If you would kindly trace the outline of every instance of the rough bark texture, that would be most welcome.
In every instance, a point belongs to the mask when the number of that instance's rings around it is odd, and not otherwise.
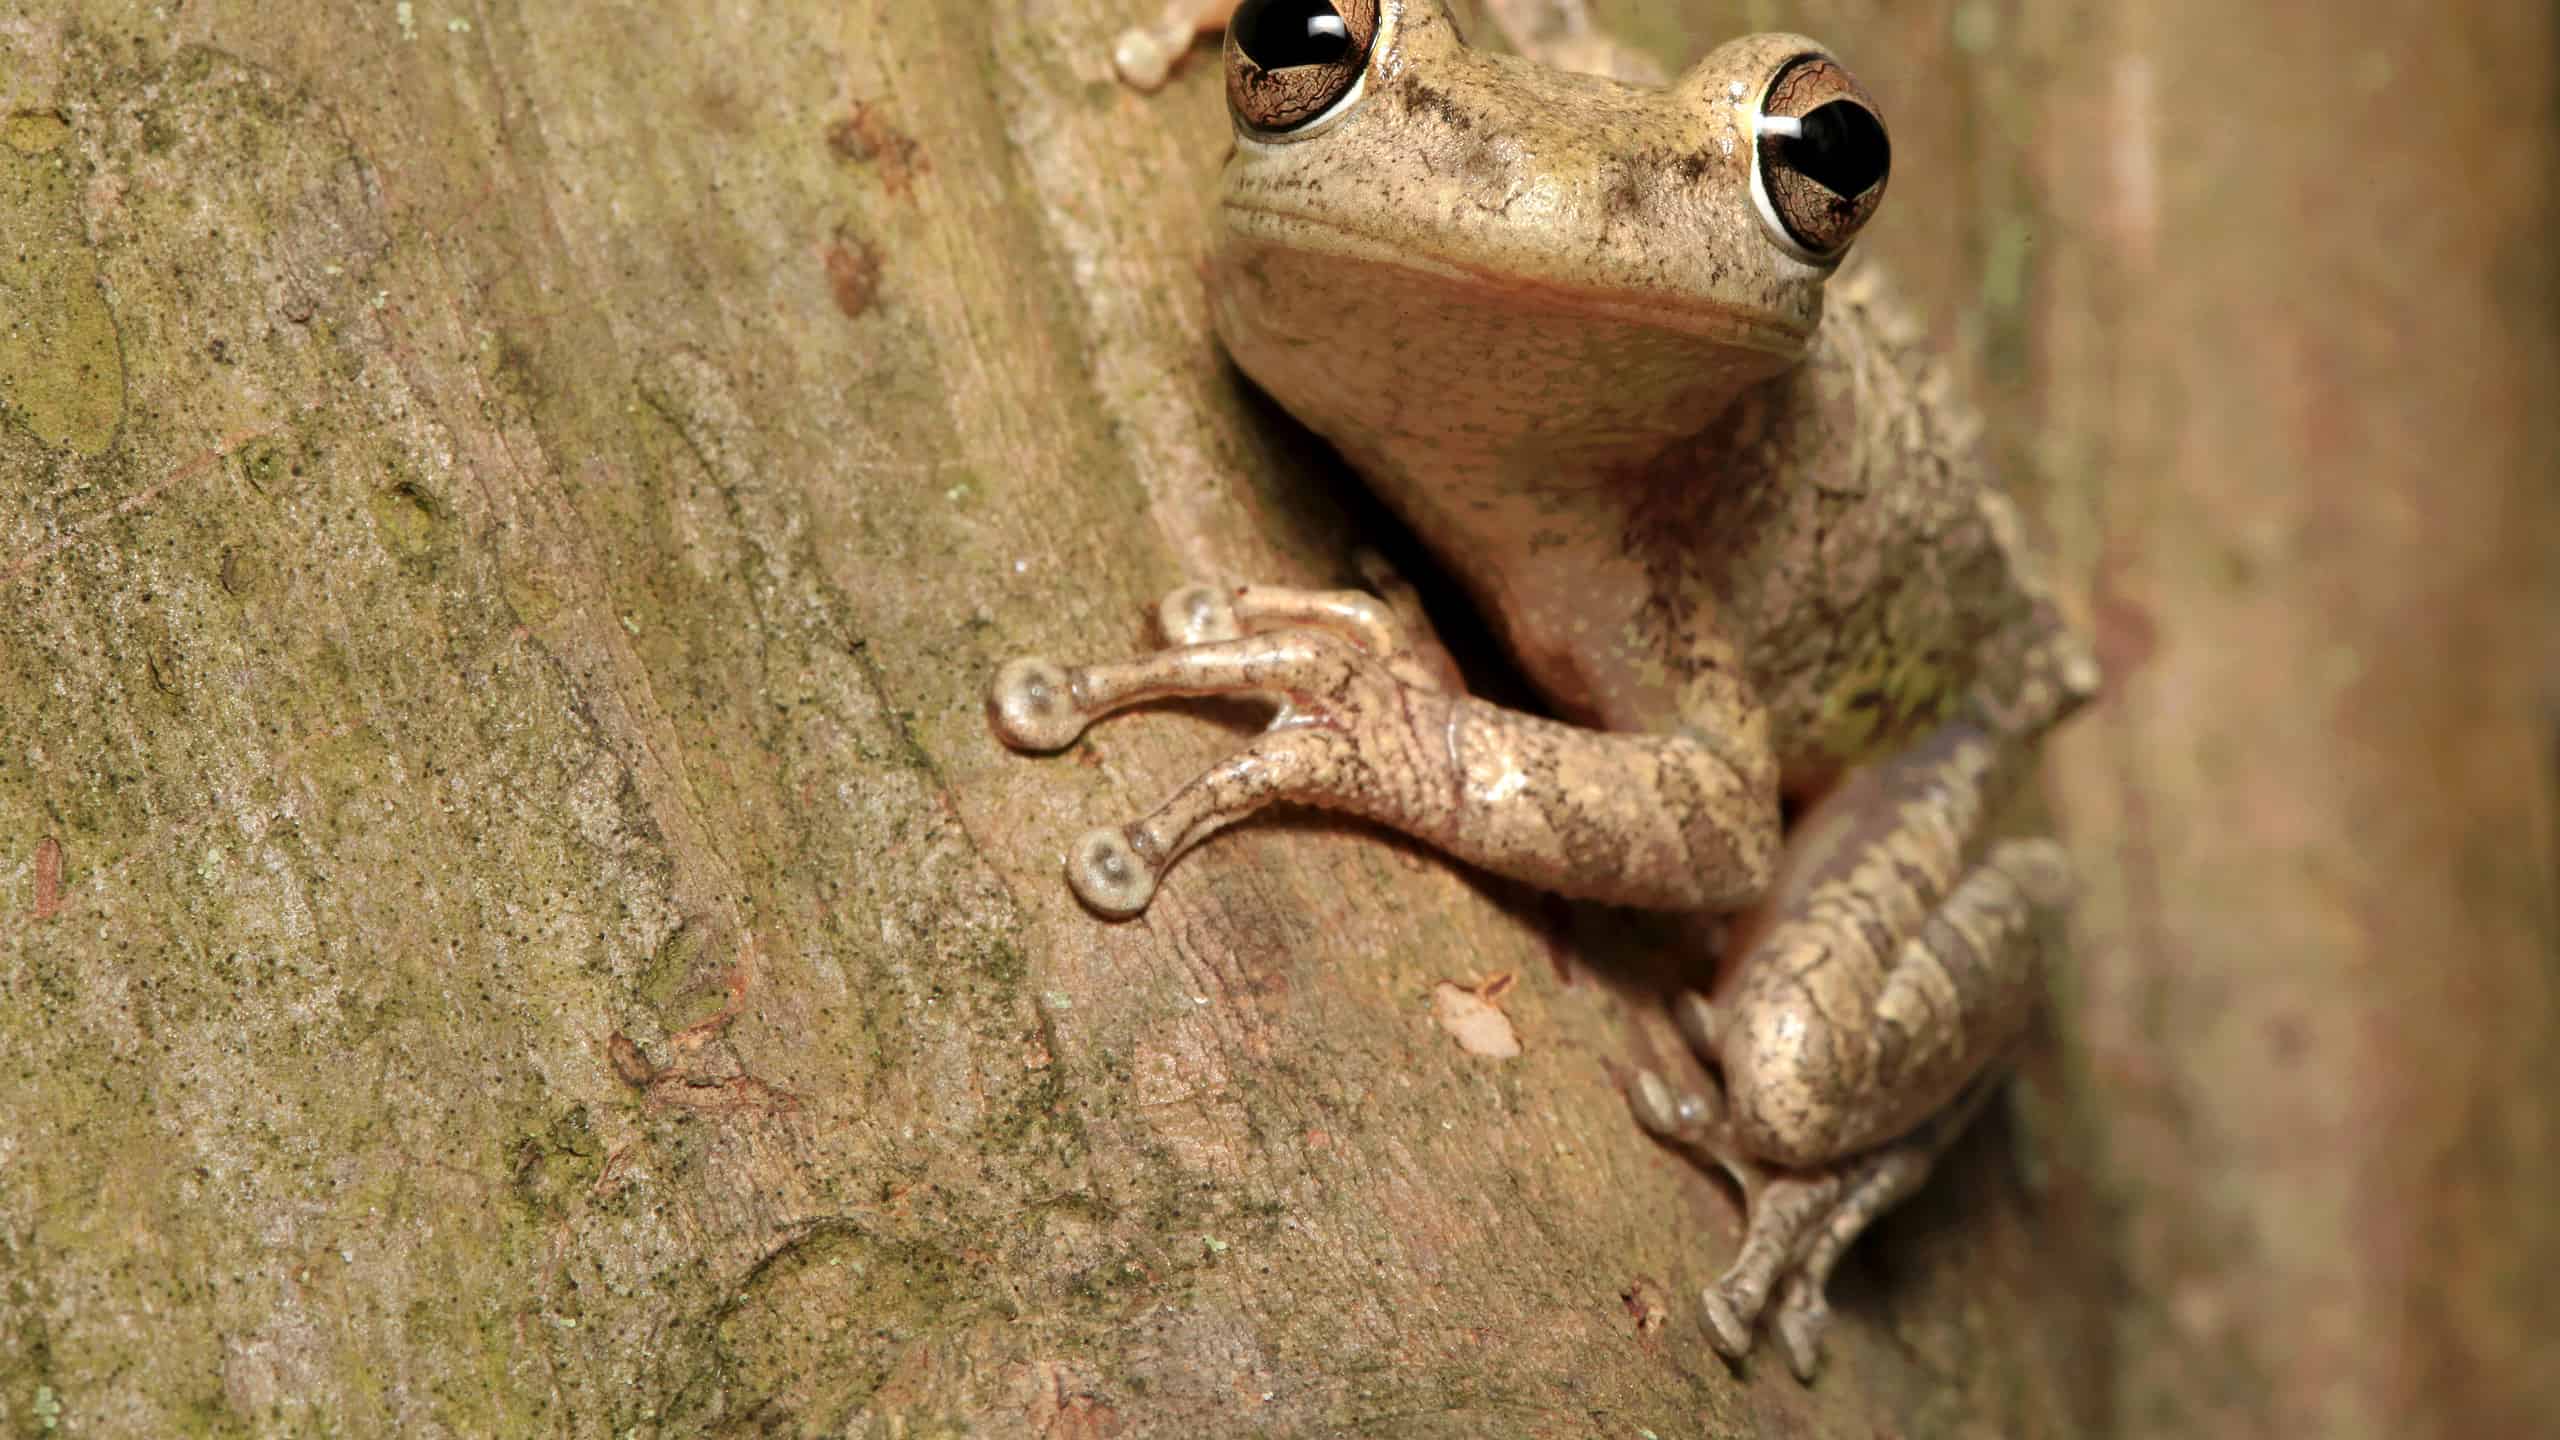
[[[1210,65],[1149,102],[1108,78],[1117,3],[385,6],[48,4],[0,15],[0,1419],[9,1434],[2060,1435],[2497,1434],[2560,1412],[2554,813],[2553,480],[2553,15],[2530,0],[2458,8],[1826,3],[1605,5],[1670,61],[1735,28],[1781,24],[1834,38],[1897,123],[1897,179],[1875,241],[1978,375],[2016,468],[2091,594],[2117,688],[2060,748],[2054,811],[2089,877],[2041,1047],[2006,1106],[1843,1272],[1829,1372],[1807,1393],[1767,1357],[1737,1376],[1704,1349],[1690,1298],[1735,1241],[1733,1197],[1637,1135],[1614,1085],[1624,1057],[1683,1063],[1648,994],[1680,927],[1542,903],[1365,829],[1303,817],[1243,828],[1185,862],[1143,922],[1104,925],[1073,904],[1056,868],[1064,838],[1143,804],[1234,739],[1247,716],[1202,707],[1109,724],[1069,759],[1026,761],[990,741],[978,697],[999,658],[1138,646],[1146,603],[1182,578],[1341,579],[1370,512],[1216,361],[1195,278],[1200,199],[1225,142]],[[1508,973],[1519,1059],[1473,1059],[1431,1020],[1436,983]]]

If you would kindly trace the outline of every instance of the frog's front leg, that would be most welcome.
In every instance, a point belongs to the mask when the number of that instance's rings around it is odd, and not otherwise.
[[[1723,1094],[1680,1094],[1652,1073],[1638,1075],[1630,1099],[1642,1124],[1726,1167],[1744,1188],[1748,1221],[1742,1252],[1704,1296],[1709,1333],[1721,1354],[1740,1359],[1772,1291],[1784,1285],[1777,1326],[1797,1375],[1809,1379],[1828,1314],[1822,1291],[1834,1263],[1869,1222],[1916,1189],[1982,1097],[2022,1030],[2033,992],[2037,916],[2065,899],[2069,872],[2060,848],[2045,840],[2003,841],[1976,861],[1987,804],[2026,763],[2041,732],[2095,684],[2064,647],[2056,671],[2026,688],[2031,699],[2004,707],[1978,702],[1913,749],[1857,778],[1799,825],[1769,899],[1742,928],[1746,938],[1717,1000],[1687,995],[1677,1007],[1685,1034],[1722,1077]]]
[[[1072,743],[1093,719],[1134,704],[1179,696],[1250,693],[1278,696],[1281,708],[1261,737],[1181,787],[1149,816],[1082,836],[1068,853],[1069,881],[1089,906],[1113,916],[1144,909],[1168,865],[1206,836],[1274,801],[1292,800],[1370,817],[1498,874],[1578,897],[1663,908],[1735,908],[1759,895],[1770,879],[1779,841],[1776,781],[1764,717],[1754,708],[1737,709],[1731,724],[1681,737],[1591,731],[1498,707],[1440,687],[1377,602],[1349,594],[1248,586],[1222,595],[1194,587],[1175,592],[1158,612],[1170,636],[1197,642],[1114,663],[1071,668],[1033,657],[1002,666],[989,689],[989,719],[1000,738],[1018,750],[1050,752]]]

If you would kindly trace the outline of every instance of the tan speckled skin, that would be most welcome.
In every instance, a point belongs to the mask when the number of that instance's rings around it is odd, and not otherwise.
[[[1464,47],[1437,0],[1387,0],[1361,88],[1310,124],[1275,137],[1241,126],[1216,213],[1215,321],[1237,364],[1354,463],[1457,573],[1566,723],[1522,715],[1445,691],[1360,601],[1257,587],[1177,594],[1163,617],[1177,650],[1082,670],[1016,661],[990,691],[997,731],[1020,749],[1056,749],[1105,711],[1165,695],[1261,691],[1284,702],[1269,732],[1134,824],[1087,835],[1069,859],[1077,892],[1106,913],[1134,913],[1183,849],[1275,798],[1365,813],[1494,871],[1570,894],[1741,916],[1713,997],[1684,1002],[1684,1025],[1723,1079],[1723,1094],[1680,1095],[1647,1074],[1631,1096],[1641,1121],[1739,1177],[1751,1211],[1743,1252],[1705,1296],[1711,1338],[1736,1357],[1779,1286],[1778,1330],[1799,1375],[1811,1375],[1830,1267],[1865,1223],[1918,1185],[2020,1030],[2033,992],[2034,916],[2068,888],[2060,852],[2041,840],[1985,847],[1984,822],[2050,727],[2095,690],[2096,668],[2037,583],[2016,515],[1980,465],[1970,416],[1867,275],[1833,278],[1776,237],[1753,199],[1751,111],[1790,62],[1823,52],[1800,36],[1760,35],[1722,46],[1666,90],[1571,73]],[[1821,801],[1780,842],[1780,792]]]

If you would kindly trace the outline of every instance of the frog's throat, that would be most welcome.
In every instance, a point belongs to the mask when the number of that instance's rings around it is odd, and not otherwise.
[[[1570,285],[1458,261],[1407,240],[1393,240],[1350,225],[1283,207],[1230,199],[1220,202],[1221,217],[1231,237],[1250,244],[1339,253],[1347,259],[1404,270],[1431,278],[1535,297],[1554,308],[1643,327],[1694,335],[1792,360],[1804,355],[1813,331],[1761,310],[1709,301],[1671,291]],[[1828,273],[1808,266],[1813,275]]]

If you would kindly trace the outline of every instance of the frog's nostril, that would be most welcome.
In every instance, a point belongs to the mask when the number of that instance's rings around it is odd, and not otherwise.
[[[1889,168],[1890,145],[1884,128],[1873,112],[1849,99],[1830,101],[1800,118],[1800,135],[1786,143],[1792,168],[1844,199],[1857,197],[1886,176]]]

